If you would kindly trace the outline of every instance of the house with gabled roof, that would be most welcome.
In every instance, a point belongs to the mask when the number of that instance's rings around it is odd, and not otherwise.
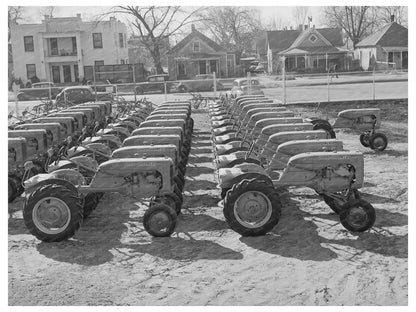
[[[409,29],[393,21],[374,33],[363,39],[357,44],[354,53],[355,58],[360,60],[361,67],[365,70],[394,68],[397,69],[408,69],[408,30]]]
[[[293,72],[326,72],[332,67],[336,66],[337,70],[342,70],[348,68],[350,51],[343,48],[343,43],[342,30],[339,28],[327,28],[317,29],[314,27],[309,28],[305,26],[304,28],[300,25],[299,29],[293,30],[289,30],[267,31],[267,37],[268,53],[267,51],[268,69],[269,72],[279,72],[283,66],[283,59],[285,63],[285,70]]]
[[[217,77],[221,78],[234,76],[235,67],[235,54],[227,50],[197,30],[194,25],[191,25],[191,33],[173,47],[166,53],[168,61],[168,66],[169,76],[171,80],[189,79],[193,78],[197,75],[206,74],[211,74],[215,72]]]

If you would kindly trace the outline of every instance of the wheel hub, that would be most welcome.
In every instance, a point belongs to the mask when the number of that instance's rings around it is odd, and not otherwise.
[[[366,223],[368,221],[368,217],[366,212],[365,211],[365,210],[360,207],[354,207],[350,209],[350,210],[347,218],[349,223],[354,226],[357,227],[359,227]]]
[[[234,211],[236,218],[239,222],[245,226],[252,228],[259,227],[266,223],[270,217],[272,212],[272,208],[270,200],[263,193],[256,191],[252,191],[242,194],[236,201],[234,207]]]
[[[38,228],[44,232],[50,234],[58,233],[65,229],[68,225],[70,220],[70,212],[68,206],[61,200],[57,198],[45,198],[37,203],[34,208],[33,213],[33,221]]]
[[[379,137],[380,138],[376,138],[373,142],[373,145],[376,149],[384,146],[384,144],[385,144],[383,139]]]
[[[150,219],[149,222],[150,227],[155,231],[160,232],[166,232],[169,227],[170,223],[170,220],[166,213],[162,212],[157,212],[153,214]]]

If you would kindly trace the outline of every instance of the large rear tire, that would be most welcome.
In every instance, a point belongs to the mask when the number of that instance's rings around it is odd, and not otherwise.
[[[227,222],[232,229],[243,236],[255,236],[264,235],[273,229],[278,222],[281,214],[281,205],[279,197],[273,186],[264,181],[255,179],[243,180],[231,188],[225,195],[223,212]]]
[[[327,137],[328,139],[332,138],[336,138],[336,135],[331,125],[328,124],[323,122],[317,122],[317,123],[313,125],[313,130],[325,130],[327,133]]]
[[[72,237],[79,228],[83,218],[83,211],[80,200],[77,193],[61,185],[53,184],[51,185],[45,185],[36,190],[29,195],[25,203],[23,210],[23,216],[25,224],[29,231],[40,240],[47,242],[58,242]]]

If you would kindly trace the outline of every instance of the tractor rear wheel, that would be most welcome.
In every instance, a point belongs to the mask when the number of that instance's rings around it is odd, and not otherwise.
[[[143,220],[143,224],[146,231],[151,235],[157,237],[165,237],[170,236],[173,232],[176,226],[177,216],[174,209],[162,203],[157,203],[145,211]]]
[[[384,134],[380,133],[376,133],[372,135],[371,135],[369,139],[369,144],[370,148],[376,151],[383,151],[387,147],[388,141],[387,137]]]
[[[77,193],[61,185],[53,184],[51,185],[43,185],[31,193],[26,200],[23,210],[23,216],[25,224],[31,233],[39,239],[46,242],[56,242],[68,239],[73,236],[80,226],[83,218],[83,211],[80,200]]]
[[[361,199],[353,199],[344,204],[342,210],[339,215],[341,224],[347,229],[352,232],[363,232],[367,230],[373,226],[376,219],[376,215],[374,207],[366,201]]]
[[[244,236],[253,236],[264,235],[270,231],[278,223],[281,213],[281,205],[279,197],[273,186],[262,180],[254,179],[249,180],[243,180],[231,188],[227,193],[224,199],[224,206],[223,211],[226,221],[233,230]]]
[[[336,135],[331,125],[328,124],[323,122],[319,122],[313,125],[313,130],[325,130],[327,133],[327,137],[328,139],[332,138],[336,138]]]

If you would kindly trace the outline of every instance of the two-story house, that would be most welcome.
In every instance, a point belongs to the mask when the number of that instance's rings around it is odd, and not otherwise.
[[[25,82],[36,76],[42,81],[51,81],[55,83],[70,83],[80,81],[84,78],[84,67],[112,64],[124,64],[128,62],[128,52],[126,38],[127,29],[125,24],[112,17],[106,21],[83,22],[80,14],[74,17],[52,18],[48,16],[39,24],[23,24],[11,26],[11,40],[14,72],[15,78],[20,78]]]

